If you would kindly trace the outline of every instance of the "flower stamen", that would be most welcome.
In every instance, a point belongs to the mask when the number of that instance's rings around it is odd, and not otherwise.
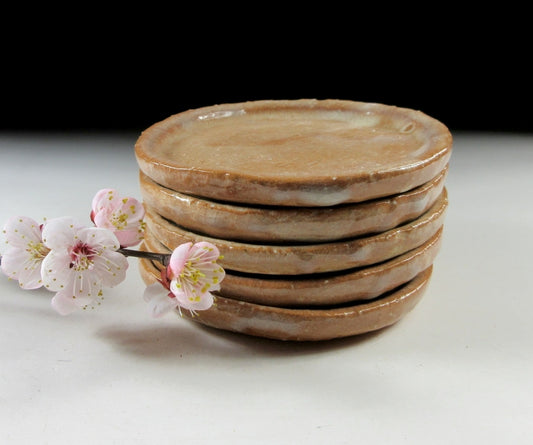
[[[42,261],[46,256],[50,250],[41,242],[28,241],[26,251],[30,254],[30,258],[34,261]]]
[[[93,248],[86,244],[80,241],[72,248],[70,254],[71,262],[69,268],[73,269],[77,271],[92,270],[94,267],[94,263],[93,259],[96,254],[96,252]]]
[[[145,300],[150,303],[151,310],[154,316],[160,316],[172,309],[176,309],[181,316],[186,309],[192,316],[196,316],[197,312],[209,309],[214,302],[215,297],[212,292],[220,291],[220,283],[225,275],[224,269],[215,262],[220,256],[218,249],[212,243],[202,242],[194,244],[190,242],[178,246],[173,252],[167,265],[161,272],[161,280],[158,280],[165,290],[157,291],[157,284],[149,286],[145,293]]]

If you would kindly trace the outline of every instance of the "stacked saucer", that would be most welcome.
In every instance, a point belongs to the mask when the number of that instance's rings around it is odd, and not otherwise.
[[[451,134],[443,124],[418,111],[384,105],[338,100],[299,100],[295,101],[262,101],[212,106],[177,114],[144,130],[135,147],[140,170],[140,186],[146,210],[146,233],[144,249],[160,252],[170,251],[183,242],[209,241],[219,248],[226,275],[213,307],[196,315],[192,320],[216,328],[282,340],[323,340],[369,332],[395,323],[414,307],[428,285],[434,260],[439,250],[447,201],[445,183],[452,144]],[[158,278],[160,265],[141,259],[141,272],[146,284]]]

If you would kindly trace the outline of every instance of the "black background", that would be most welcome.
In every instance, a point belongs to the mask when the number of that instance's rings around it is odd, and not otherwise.
[[[532,100],[531,41],[528,31],[517,26],[502,28],[497,14],[489,19],[455,13],[446,16],[440,11],[423,15],[424,20],[406,23],[392,13],[388,15],[395,27],[377,21],[361,29],[358,17],[343,21],[344,11],[336,11],[336,21],[316,10],[314,20],[274,19],[265,23],[256,22],[260,15],[247,13],[246,20],[234,20],[230,23],[212,11],[210,24],[195,14],[172,15],[169,11],[137,11],[128,19],[95,14],[83,22],[72,19],[50,23],[40,19],[34,28],[24,20],[24,27],[3,35],[4,48],[1,63],[0,131],[36,131],[73,132],[140,131],[172,114],[189,109],[221,103],[266,99],[332,98],[384,103],[421,110],[445,123],[453,131],[533,132],[531,106]],[[483,25],[472,29],[471,23]],[[435,16],[446,20],[434,21]]]

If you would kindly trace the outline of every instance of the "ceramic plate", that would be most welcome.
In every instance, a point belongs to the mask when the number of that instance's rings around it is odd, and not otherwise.
[[[373,264],[393,258],[419,246],[426,242],[442,227],[448,202],[445,187],[434,205],[425,213],[415,220],[390,230],[378,234],[330,243],[293,245],[256,244],[235,242],[217,238],[208,237],[185,230],[159,216],[155,211],[147,206],[146,211],[146,237],[160,242],[172,250],[182,243],[205,241],[213,243],[218,247],[223,258],[220,263],[226,269],[242,272],[275,275],[292,275],[339,271]]]
[[[139,168],[155,182],[178,192],[225,201],[251,204],[301,206],[328,206],[350,202],[358,202],[405,192],[429,181],[445,168],[451,155],[452,135],[443,124],[419,111],[380,104],[337,100],[321,100],[304,99],[292,101],[261,101],[220,105],[191,110],[169,117],[145,130],[134,145]]]
[[[142,172],[140,174],[140,189],[145,204],[156,209],[161,216],[189,230],[210,236],[231,240],[272,243],[277,242],[323,242],[332,241],[385,231],[418,217],[430,208],[442,191],[448,169],[447,167],[427,183],[407,192],[367,202],[329,207],[308,207],[304,208],[284,207],[264,207],[237,205],[203,199],[174,191],[155,183]]]
[[[433,264],[435,258],[440,248],[442,228],[427,242],[421,246],[391,260],[372,266],[357,269],[341,273],[319,274],[300,276],[276,276],[237,274],[232,271],[226,270],[226,276],[221,284],[220,295],[248,302],[271,306],[292,307],[339,304],[362,300],[369,300],[387,292],[405,283]],[[146,251],[165,252],[169,250],[159,243],[151,244],[149,240],[145,240]],[[163,269],[159,263],[153,263],[159,269]]]
[[[290,309],[254,304],[220,296],[216,297],[216,304],[206,311],[199,311],[197,316],[191,317],[186,310],[182,312],[184,316],[204,325],[220,329],[279,340],[308,341],[327,340],[335,338],[351,336],[378,330],[391,325],[398,321],[414,308],[422,297],[429,283],[432,271],[432,265],[406,284],[372,301],[355,304],[351,303],[335,307],[315,309]],[[152,284],[159,275],[157,270],[150,261],[140,259],[140,272],[146,284]]]

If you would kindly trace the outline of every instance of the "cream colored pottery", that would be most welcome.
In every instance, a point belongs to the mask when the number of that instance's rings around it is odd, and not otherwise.
[[[382,233],[330,243],[294,245],[277,245],[242,243],[204,236],[183,229],[159,216],[153,209],[146,207],[146,237],[152,237],[172,250],[182,243],[206,241],[216,244],[223,258],[219,263],[226,269],[243,272],[276,275],[292,275],[339,271],[381,262],[402,254],[423,244],[433,236],[442,226],[448,201],[445,187],[434,205],[425,213],[415,220]]]
[[[186,229],[213,237],[231,240],[272,243],[277,242],[317,242],[332,241],[385,231],[418,217],[430,208],[442,191],[448,171],[447,167],[432,180],[410,191],[366,202],[329,207],[261,207],[246,205],[238,205],[208,200],[173,191],[154,182],[143,173],[140,173],[140,189],[145,204],[156,210],[160,215]]]
[[[232,271],[226,270],[226,275],[221,284],[220,295],[248,302],[272,306],[289,307],[339,304],[344,303],[372,299],[405,283],[427,268],[432,265],[441,245],[442,228],[430,240],[419,247],[397,257],[379,264],[340,273],[320,274],[297,276],[239,275]],[[146,250],[154,252],[169,252],[162,244],[146,239],[145,243]],[[162,265],[153,263],[159,269],[163,269]]]
[[[412,280],[395,290],[369,302],[342,305],[330,308],[294,309],[260,305],[220,296],[216,297],[215,305],[207,310],[197,312],[197,316],[191,316],[186,310],[182,311],[183,316],[201,324],[220,329],[251,335],[281,340],[304,341],[326,340],[360,334],[378,330],[391,325],[398,321],[414,308],[422,297],[430,281],[432,265]],[[159,276],[158,271],[150,261],[144,259],[139,262],[141,275],[146,284],[152,284]]]
[[[135,151],[140,169],[155,182],[178,192],[218,200],[251,204],[299,206],[330,206],[343,203],[358,202],[405,192],[429,181],[445,168],[451,155],[453,137],[443,124],[419,111],[380,104],[338,100],[303,99],[291,101],[262,101],[217,105],[179,113],[153,125],[142,133],[136,142]]]

